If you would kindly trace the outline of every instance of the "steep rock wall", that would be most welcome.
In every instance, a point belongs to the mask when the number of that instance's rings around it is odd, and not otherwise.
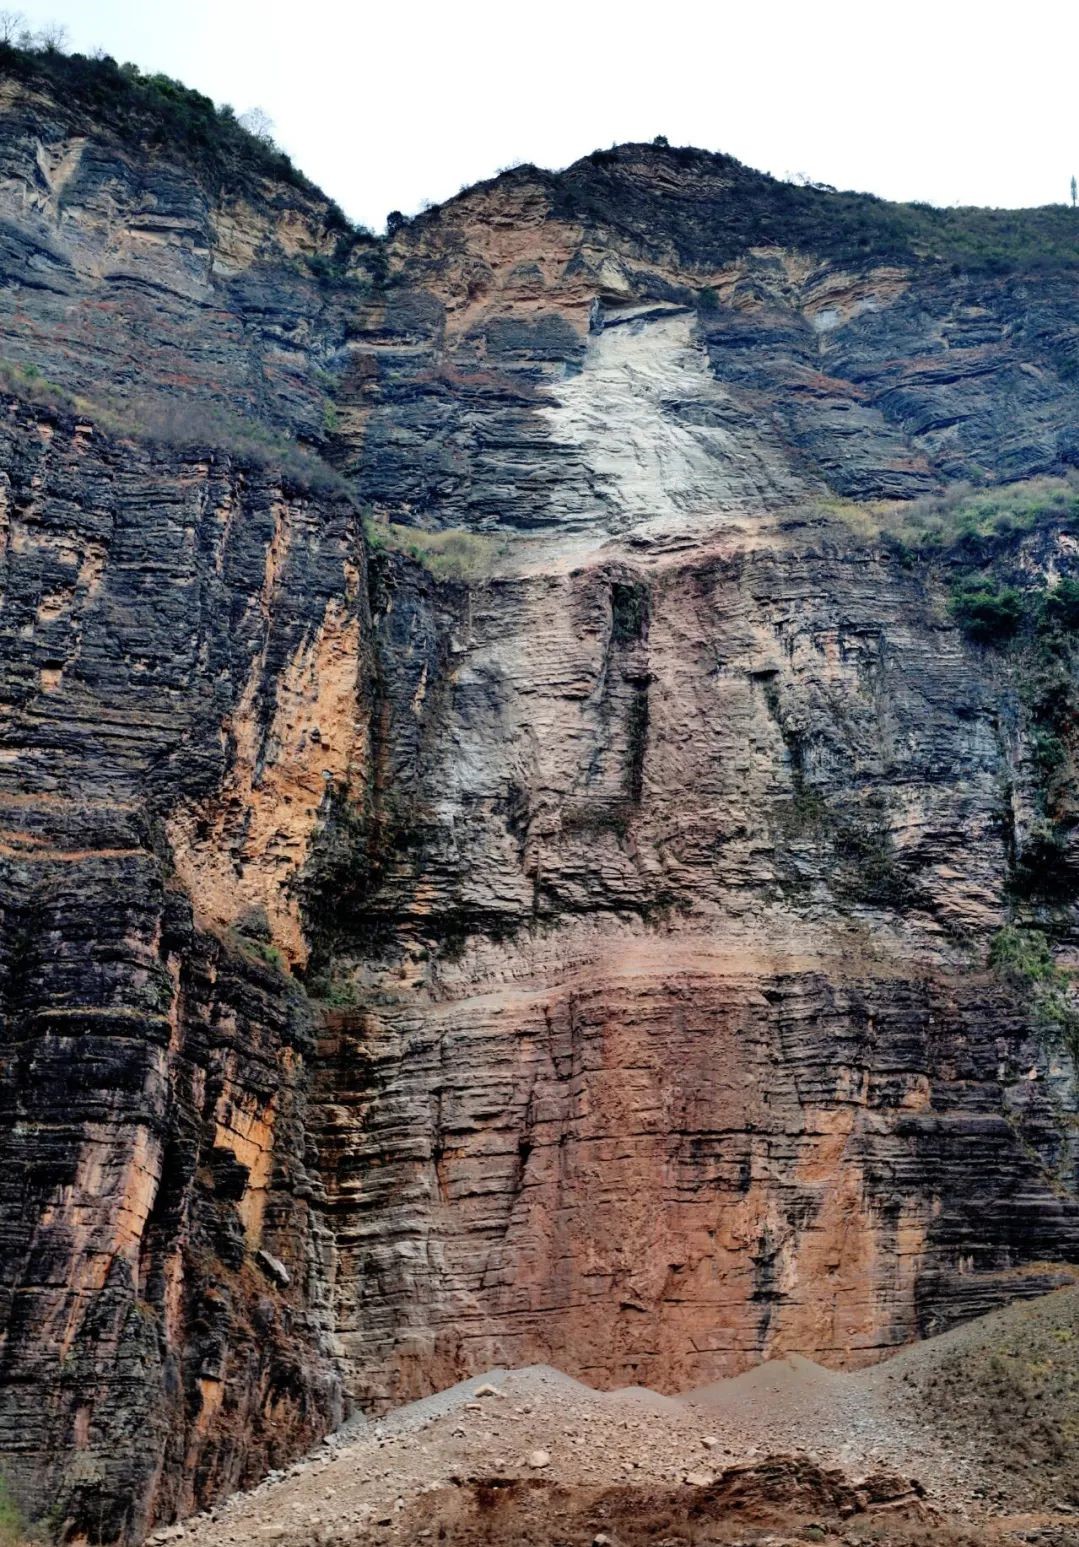
[[[418,770],[414,804],[398,821],[378,885],[340,911],[330,954],[359,1007],[331,1015],[320,1068],[324,1168],[338,1235],[338,1323],[361,1392],[384,1402],[494,1363],[547,1359],[599,1383],[685,1387],[791,1348],[837,1364],[857,1361],[1053,1279],[1046,1259],[1076,1259],[1075,1138],[1061,1114],[1070,1099],[1067,1066],[1046,1056],[1020,1007],[984,967],[988,939],[1004,923],[1012,834],[1004,792],[1018,761],[990,664],[962,644],[938,603],[901,565],[819,532],[762,550],[490,584],[449,664],[418,650],[396,696],[404,761]],[[429,599],[400,584],[377,624],[395,643],[382,657],[405,665],[402,633],[420,642],[435,634]],[[617,599],[635,585],[647,600],[640,638],[619,639]]]
[[[24,71],[3,87],[1,330],[15,396],[4,399],[0,971],[0,1454],[21,1501],[67,1535],[131,1538],[290,1457],[354,1401],[378,1407],[499,1361],[549,1360],[598,1384],[694,1385],[785,1349],[850,1364],[1057,1279],[1079,1260],[1073,1070],[987,960],[1039,822],[1038,749],[1016,658],[964,641],[947,609],[949,569],[882,540],[864,502],[922,497],[972,475],[992,485],[1075,466],[1074,233],[1055,212],[962,222],[770,182],[724,158],[635,145],[551,175],[522,167],[373,242],[344,243],[319,196],[261,173],[223,184]],[[1076,573],[1075,522],[1055,517],[1002,538],[985,557],[1024,587]],[[1061,824],[1064,888],[1051,909],[1057,951],[1076,949],[1074,827]],[[465,538],[461,576],[437,555]]]
[[[290,487],[261,470],[102,441],[88,425],[9,401],[4,407],[0,558],[4,571],[2,732],[3,1028],[0,1062],[0,1257],[0,1443],[14,1487],[57,1527],[138,1536],[155,1513],[183,1510],[254,1477],[323,1431],[343,1409],[328,1290],[332,1245],[321,1223],[304,1076],[315,1038],[311,1006],[284,969],[294,950],[296,904],[285,883],[306,857],[327,782],[362,770],[365,755],[363,554],[352,507]]]
[[[947,574],[838,517],[852,502],[921,496],[976,468],[991,480],[1063,472],[1074,460],[1075,387],[1067,350],[1075,281],[836,253],[823,206],[816,253],[744,240],[743,174],[721,159],[629,147],[552,179],[525,168],[431,213],[393,239],[403,279],[353,341],[351,371],[370,406],[354,477],[381,518],[420,530],[458,527],[487,534],[484,583],[435,587],[414,564],[382,556],[372,596],[382,678],[376,752],[386,799],[373,820],[330,824],[325,887],[338,909],[318,948],[356,1008],[330,1016],[320,1072],[324,1167],[338,1242],[336,1305],[354,1387],[374,1402],[398,1400],[491,1363],[546,1359],[602,1384],[693,1385],[788,1349],[852,1363],[1046,1282],[1077,1252],[1076,1139],[1067,1061],[1047,1051],[1021,1004],[985,966],[990,940],[1011,915],[1013,868],[1035,826],[1037,776],[1014,663],[964,640],[949,617]],[[1029,578],[1073,571],[1075,537],[1051,525],[1013,544],[1009,564]]]

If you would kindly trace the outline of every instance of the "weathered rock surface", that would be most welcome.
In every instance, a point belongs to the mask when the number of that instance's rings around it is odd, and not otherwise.
[[[260,171],[234,166],[226,183],[166,144],[147,147],[144,121],[114,123],[110,108],[116,90],[103,82],[101,101],[88,101],[77,91],[61,92],[7,56],[0,91],[4,130],[0,153],[0,256],[5,280],[0,296],[5,360],[31,366],[70,391],[103,397],[123,410],[133,427],[163,401],[189,412],[201,403],[260,420],[279,433],[321,438],[326,397],[316,367],[333,303],[317,272],[339,235],[329,200]]]
[[[383,1406],[498,1364],[552,1363],[599,1385],[695,1386],[781,1351],[848,1365],[1056,1280],[1079,1256],[1074,1092],[1066,1059],[1046,1048],[1029,1005],[984,966],[1036,816],[1036,758],[1013,661],[964,640],[949,617],[941,573],[835,517],[834,502],[916,497],[972,475],[993,483],[1066,471],[1076,460],[1075,265],[1008,248],[995,264],[885,204],[776,185],[724,158],[634,145],[551,175],[523,167],[332,261],[332,222],[316,196],[272,183],[212,187],[180,156],[144,147],[23,72],[3,85],[1,351],[87,403],[19,390],[4,405],[1,798],[4,806],[0,1058],[0,1453],[24,1505],[69,1530],[137,1535],[291,1457],[353,1400]],[[383,521],[425,532],[465,529],[483,557],[466,582],[370,540]],[[1076,574],[1076,539],[1063,521],[1009,539],[1007,562],[1027,577]],[[198,414],[223,405],[262,426],[262,448],[216,449]],[[290,464],[293,436],[333,460],[339,479]],[[1071,889],[1055,910],[1057,939],[1075,947]],[[1051,211],[1024,218],[1059,246],[1069,235]]]
[[[352,511],[291,492],[258,472],[96,444],[77,428],[11,405],[2,426],[4,559],[3,872],[2,1256],[4,1267],[0,1434],[15,1482],[36,1474],[57,1515],[139,1529],[149,1507],[180,1508],[241,1481],[325,1428],[342,1409],[325,1267],[331,1249],[319,1210],[303,1074],[315,1042],[311,1008],[269,941],[275,928],[286,952],[297,928],[283,882],[307,851],[328,778],[343,777],[356,739],[362,563]],[[322,739],[316,728],[329,705],[335,718]]]

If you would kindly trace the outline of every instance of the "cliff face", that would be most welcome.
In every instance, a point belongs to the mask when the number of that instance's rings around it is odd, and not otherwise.
[[[56,1518],[139,1528],[152,1498],[168,1511],[235,1485],[326,1427],[342,1409],[325,1275],[329,1244],[320,1215],[303,1073],[315,1038],[311,1009],[269,940],[297,936],[280,873],[303,860],[324,791],[362,741],[362,561],[352,509],[285,490],[274,477],[168,453],[97,445],[88,428],[10,404],[3,426],[4,675],[3,841],[3,1373],[0,1434],[16,1484],[35,1479],[34,1497],[60,1504]],[[202,859],[215,844],[230,857],[216,865]]]
[[[1075,948],[1071,645],[1055,632],[1054,780],[1047,777],[1044,632],[997,647],[965,637],[947,606],[955,582],[986,572],[1030,599],[1077,572],[1075,498],[1031,482],[1076,464],[1075,239],[1066,211],[956,218],[772,183],[719,156],[626,146],[555,175],[520,168],[401,228],[384,245],[341,242],[324,201],[263,171],[221,185],[22,69],[4,85],[0,322],[10,390],[4,414],[0,1142],[0,1454],[21,1501],[69,1535],[129,1536],[251,1479],[332,1425],[348,1400],[384,1405],[495,1363],[546,1360],[596,1383],[688,1387],[784,1350],[850,1364],[1056,1280],[1079,1256],[1073,1070],[1029,996],[987,962],[1002,928],[1041,929],[1064,965]],[[923,553],[882,534],[897,508],[967,480],[1040,489],[1045,513]]]
[[[417,569],[377,556],[372,597],[381,676],[379,823],[325,881],[338,910],[322,948],[359,1008],[331,1017],[320,1083],[328,1126],[320,1141],[338,1242],[337,1322],[359,1392],[394,1400],[491,1363],[546,1359],[602,1384],[692,1385],[784,1349],[854,1363],[1044,1281],[1044,1259],[1075,1258],[1074,1131],[1019,1005],[985,969],[987,944],[1009,916],[1013,867],[1034,826],[1037,795],[1019,686],[998,653],[970,646],[950,623],[943,573],[821,514],[848,502],[922,496],[980,465],[995,480],[1063,471],[1074,455],[1075,391],[1066,365],[1074,276],[993,275],[752,245],[726,237],[743,174],[720,159],[631,147],[550,182],[525,170],[455,201],[395,238],[395,256],[414,290],[390,296],[371,332],[366,437],[351,470],[365,496],[394,523],[487,532],[484,584],[433,589]],[[1068,572],[1075,538],[1048,525],[1011,546],[1008,564],[1031,575]]]

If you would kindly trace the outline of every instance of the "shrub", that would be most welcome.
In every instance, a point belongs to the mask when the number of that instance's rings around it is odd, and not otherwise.
[[[92,58],[45,45],[22,49],[0,41],[0,66],[6,74],[36,85],[44,83],[62,102],[87,109],[96,119],[139,146],[182,152],[214,191],[252,188],[261,177],[289,185],[323,206],[326,226],[346,234],[353,229],[338,206],[327,199],[266,136],[249,132],[230,107],[217,108],[211,99],[163,73],[144,74],[132,63],[119,64],[108,55]]]
[[[8,1484],[0,1473],[0,1547],[21,1547],[28,1539],[28,1532],[21,1513],[11,1496]]]
[[[1031,1008],[1035,1025],[1048,1045],[1062,1047],[1071,1059],[1075,1078],[1079,1082],[1079,1015],[1074,998],[1071,976],[1056,965],[1048,938],[1041,930],[1028,926],[1009,924],[999,931],[990,944],[989,964],[1004,980],[1025,996]]]
[[[832,815],[832,843],[839,866],[834,878],[837,888],[851,900],[881,907],[901,908],[910,902],[912,893],[911,881],[897,855],[892,834],[887,824],[887,814],[881,804],[869,803],[867,812],[856,815]]]
[[[243,929],[234,927],[226,931],[227,942],[233,950],[249,960],[254,960],[271,967],[283,974],[289,974],[289,967],[280,949],[269,940],[248,934]]]
[[[1053,979],[1057,973],[1047,935],[1035,928],[1009,924],[999,931],[990,943],[989,964],[999,974],[1020,987],[1030,982],[1041,982]]]
[[[1046,623],[1058,626],[1067,631],[1079,630],[1079,581],[1065,578],[1060,580],[1056,586],[1045,594],[1042,606],[1042,616]]]
[[[649,594],[646,586],[639,581],[627,582],[615,582],[611,589],[612,631],[612,642],[616,644],[628,644],[641,639],[647,625],[649,613]]]
[[[723,177],[723,199],[711,199],[707,180],[702,178],[701,209],[708,221],[710,246],[717,264],[728,261],[754,245],[806,250],[841,263],[902,262],[961,272],[999,273],[1014,270],[1072,273],[1079,262],[1073,212],[1059,205],[1021,211],[986,209],[941,209],[922,204],[894,204],[867,194],[828,191],[821,186],[797,186],[744,167],[733,158],[685,147],[667,153],[685,164]],[[621,201],[615,180],[597,177],[594,169],[615,162],[618,151],[598,151],[573,167],[553,187],[557,208],[575,217],[611,224],[617,222]]]
[[[451,528],[438,531],[428,531],[366,517],[364,525],[368,547],[374,553],[389,551],[405,554],[421,565],[436,579],[467,582],[482,580],[490,574],[493,562],[507,551],[508,542],[503,538]]]
[[[87,399],[46,380],[35,367],[0,361],[0,389],[27,402],[88,419],[99,431],[114,437],[179,448],[202,448],[232,456],[255,466],[278,472],[306,490],[351,497],[351,487],[341,475],[313,451],[279,431],[213,403],[193,399],[141,398],[128,402]],[[323,427],[329,434],[332,427],[324,410]]]
[[[560,817],[560,826],[563,834],[610,832],[621,839],[627,835],[632,817],[632,805],[630,796],[616,796],[589,800],[569,801],[563,806]]]
[[[996,584],[993,580],[964,581],[954,590],[949,606],[953,618],[968,637],[978,642],[992,644],[1003,642],[1014,635],[1024,615],[1024,602],[1022,594],[1013,587]]]
[[[0,390],[5,390],[24,400],[60,411],[73,411],[76,405],[76,399],[63,388],[45,378],[34,364],[24,365],[16,362],[0,361]]]
[[[1012,889],[1017,896],[1047,903],[1061,903],[1070,900],[1074,890],[1074,875],[1069,861],[1066,835],[1057,823],[1045,821],[1039,824],[1032,832],[1015,861],[1012,878]]]
[[[313,452],[285,434],[214,403],[165,399],[156,399],[104,410],[105,427],[137,438],[177,447],[204,447],[216,449],[289,476],[308,489],[349,495],[351,491],[346,480]]]
[[[629,795],[635,805],[639,805],[643,796],[644,764],[647,750],[650,715],[649,695],[646,684],[634,684],[634,691],[630,700],[627,718],[627,734],[628,754],[625,780]]]

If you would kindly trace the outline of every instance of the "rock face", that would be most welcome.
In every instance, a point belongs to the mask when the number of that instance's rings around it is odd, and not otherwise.
[[[3,425],[4,508],[3,1013],[3,1376],[0,1433],[15,1483],[32,1476],[74,1521],[100,1515],[113,1530],[141,1528],[149,1505],[180,1509],[241,1481],[324,1428],[342,1410],[324,1265],[330,1249],[319,1206],[303,1072],[315,1040],[311,1006],[281,968],[270,929],[287,941],[296,931],[277,868],[306,851],[326,782],[345,768],[359,710],[357,640],[364,600],[353,512],[286,492],[271,478],[167,454],[99,446],[78,428],[11,405]],[[260,1266],[260,1246],[289,1266],[290,1288]],[[232,846],[227,875],[205,857],[214,844]],[[316,740],[318,721],[332,702],[336,721]],[[304,728],[284,732],[282,714]]]
[[[991,485],[1064,473],[1077,462],[1076,228],[1067,211],[950,217],[773,183],[720,156],[630,145],[553,175],[522,167],[373,242],[342,243],[325,200],[262,169],[211,185],[202,168],[19,58],[4,85],[0,322],[8,370],[3,438],[0,993],[0,1454],[16,1495],[63,1534],[132,1538],[293,1456],[353,1402],[379,1407],[493,1365],[547,1361],[597,1384],[687,1388],[788,1350],[848,1365],[1057,1280],[1079,1252],[1073,1073],[1020,992],[986,966],[989,944],[1009,919],[1050,929],[1062,960],[1076,944],[1071,826],[1056,822],[1061,881],[1051,903],[1016,891],[1047,813],[1023,657],[965,639],[946,606],[958,549],[931,563],[882,538],[868,502],[922,499],[970,477]],[[1079,571],[1073,518],[1062,504],[1030,528],[1001,529],[979,559],[1029,589]]]

